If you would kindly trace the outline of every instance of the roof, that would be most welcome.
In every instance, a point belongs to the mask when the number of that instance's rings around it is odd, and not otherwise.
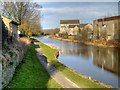
[[[3,16],[0,17],[4,20],[3,21],[10,23],[17,25],[18,25],[18,23],[14,21]]]
[[[87,24],[80,24],[80,28],[84,28]]]
[[[13,21],[10,22],[14,24],[16,25],[19,25],[17,22]]]
[[[11,23],[17,25],[18,25],[18,23],[14,21],[12,21],[12,20],[7,18],[3,16],[1,16],[2,19],[8,30],[9,31],[11,31],[9,23],[10,24]]]
[[[79,20],[60,20],[60,24],[79,24]]]
[[[0,28],[0,32],[2,30],[4,33],[5,29],[5,25],[1,17],[0,18],[0,25],[2,25],[2,28]]]
[[[73,28],[77,26],[78,27],[80,26],[78,25],[69,25],[69,28]]]
[[[105,21],[118,20],[119,19],[120,21],[120,16],[111,16],[113,17],[109,17],[98,19],[96,20],[99,22]]]

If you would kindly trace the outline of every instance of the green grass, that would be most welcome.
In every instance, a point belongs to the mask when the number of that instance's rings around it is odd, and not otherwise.
[[[59,62],[58,61],[55,57],[55,53],[57,52],[57,49],[54,49],[40,42],[39,43],[39,44],[42,49],[42,54],[46,56],[49,63],[53,64],[56,68],[62,72],[65,76],[78,85],[79,87],[84,88],[105,88],[105,87],[94,82],[90,80],[86,79],[82,77],[78,74],[72,70],[68,68],[64,65]]]
[[[36,55],[35,47],[32,45],[31,44],[30,48],[27,53],[21,64],[18,66],[14,76],[12,80],[6,88],[62,88],[56,81],[52,79],[48,73],[42,65],[38,59]]]

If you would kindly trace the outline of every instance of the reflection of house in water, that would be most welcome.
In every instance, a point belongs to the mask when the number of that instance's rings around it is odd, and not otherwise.
[[[119,53],[120,50],[118,50],[114,48],[106,48],[108,49],[100,48],[96,47],[94,50],[93,61],[94,59],[94,64],[97,65],[97,66],[102,68],[103,71],[105,69],[112,72],[118,73],[118,68],[120,68],[119,64],[118,63],[120,62],[119,58],[120,58],[119,54],[120,56],[120,51]]]
[[[82,46],[76,45],[73,44],[75,43],[72,43],[66,46],[64,45],[66,44],[61,45],[61,53],[71,55],[75,54],[76,55],[82,56],[83,57],[88,58],[92,57],[93,51],[92,53],[92,48],[87,46],[84,46],[80,45]],[[72,45],[71,46],[71,44],[72,44]]]

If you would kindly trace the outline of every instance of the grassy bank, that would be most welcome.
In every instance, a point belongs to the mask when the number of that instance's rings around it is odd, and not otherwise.
[[[56,83],[56,81],[52,79],[48,73],[42,65],[38,59],[36,55],[35,47],[32,45],[31,44],[30,48],[27,53],[21,64],[18,66],[14,76],[12,80],[8,86],[5,88],[61,88],[61,86],[60,85]]]
[[[56,68],[62,72],[65,76],[78,85],[79,87],[84,88],[105,88],[105,86],[99,84],[94,82],[93,81],[86,78],[82,77],[83,76],[76,73],[76,72],[68,68],[64,65],[59,62],[58,61],[55,57],[55,53],[57,52],[57,49],[54,49],[40,42],[38,42],[40,46],[42,49],[42,54],[46,56],[49,63],[53,64]]]

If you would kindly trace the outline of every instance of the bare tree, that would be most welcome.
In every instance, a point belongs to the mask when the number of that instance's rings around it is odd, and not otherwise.
[[[40,20],[41,16],[40,15],[40,10],[38,13],[37,9],[39,8],[43,8],[37,3],[29,2],[2,2],[3,9],[2,10],[2,15],[4,15],[4,16],[13,20],[19,23],[20,24],[19,26],[19,30],[24,31],[26,33],[31,33],[31,34],[35,32],[36,34],[36,31],[40,33],[41,27]]]

